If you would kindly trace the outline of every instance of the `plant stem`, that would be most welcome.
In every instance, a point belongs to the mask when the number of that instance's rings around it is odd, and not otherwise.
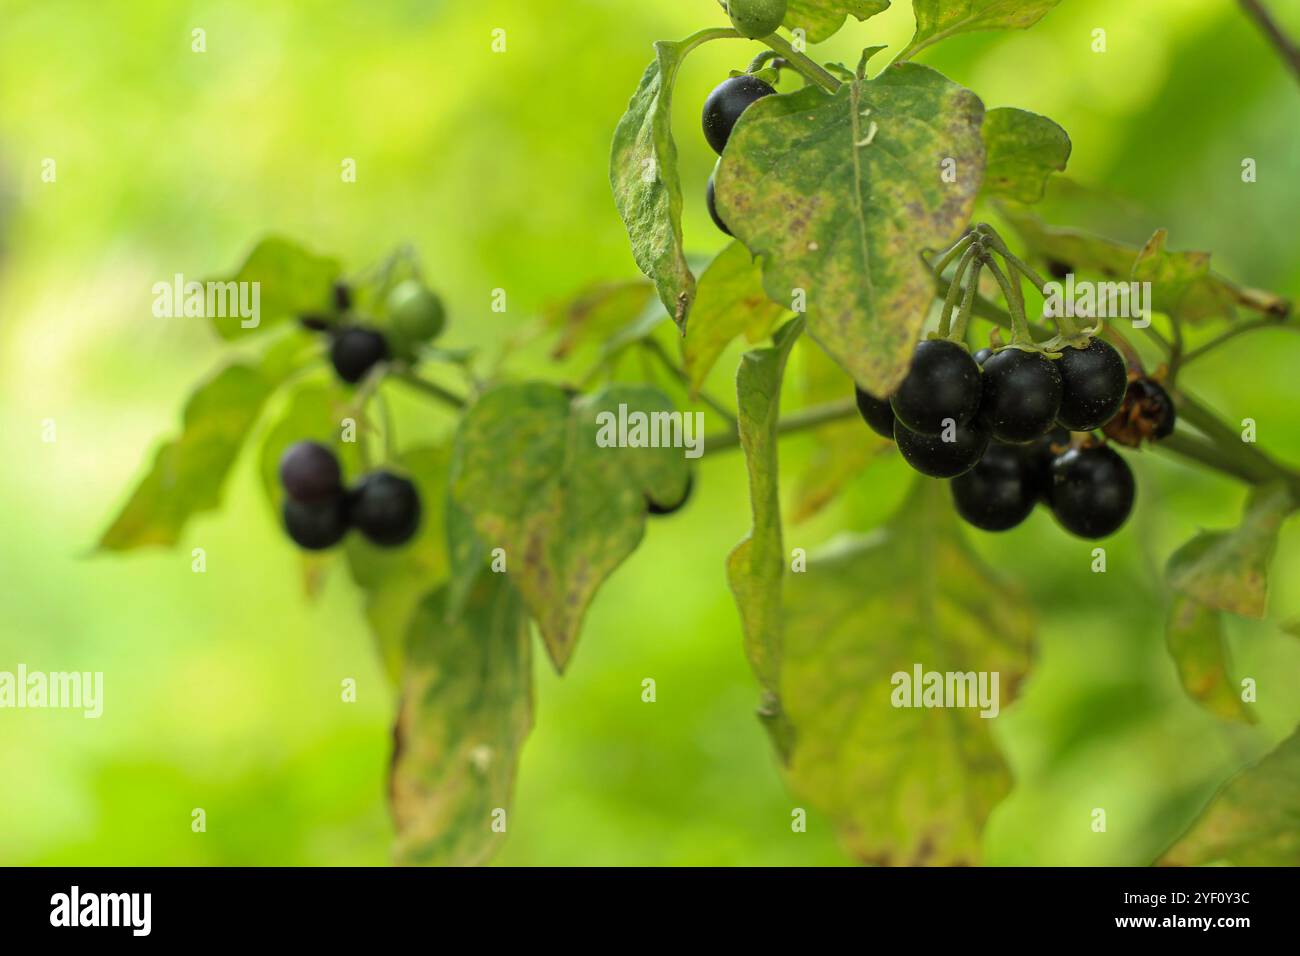
[[[392,377],[434,398],[447,406],[457,409],[464,409],[468,403],[467,399],[454,393],[435,383],[422,378],[409,370],[394,373]]]
[[[690,388],[690,378],[686,371],[674,361],[668,354],[661,343],[652,338],[640,340],[642,347],[656,357],[664,368],[680,382]],[[732,428],[737,428],[737,417],[722,403],[700,389],[697,393],[699,400],[730,424]]]
[[[1286,35],[1271,14],[1260,0],[1239,0],[1241,7],[1274,46],[1280,55],[1300,80],[1300,47]]]
[[[790,66],[810,81],[820,86],[828,92],[834,94],[839,90],[841,84],[838,79],[807,56],[794,50],[790,43],[776,32],[761,41],[786,59]]]
[[[679,57],[683,57],[692,50],[701,45],[712,40],[730,38],[740,38],[740,34],[733,28],[706,28],[691,35],[679,42]]]
[[[1202,438],[1181,431],[1176,432],[1154,445],[1156,449],[1166,451],[1195,462],[1203,466],[1248,484],[1256,484],[1260,479],[1248,469],[1243,469],[1233,462],[1225,460],[1219,455],[1216,446]]]
[[[1286,317],[1266,316],[1258,319],[1237,323],[1221,334],[1202,345],[1185,353],[1182,357],[1180,364],[1184,367],[1192,361],[1216,349],[1228,341],[1242,334],[1263,328],[1274,327],[1297,329],[1295,325],[1287,325]]]
[[[992,272],[1008,304],[1012,322],[1012,345],[1033,344],[1033,339],[1024,310],[1023,301],[1009,279],[991,256],[985,255],[980,262]],[[1018,285],[1019,276],[1015,278]]]
[[[830,422],[852,418],[858,414],[855,400],[849,399],[804,408],[780,419],[777,426],[778,434],[783,435],[811,429]],[[734,449],[740,447],[740,437],[737,429],[730,432],[704,436],[703,445],[704,454]]]
[[[976,260],[979,250],[975,244],[966,246],[946,292],[938,330],[940,335],[946,338],[950,336],[953,311],[957,304],[957,298],[963,287],[963,279],[972,261]],[[941,269],[935,269],[936,279],[941,281]]]

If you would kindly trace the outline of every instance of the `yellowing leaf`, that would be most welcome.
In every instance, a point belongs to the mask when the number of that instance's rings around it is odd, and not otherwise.
[[[1300,866],[1300,732],[1295,732],[1262,760],[1238,774],[1219,792],[1199,819],[1167,853],[1160,863],[1177,866],[1224,865],[1251,866]]]
[[[846,846],[862,861],[889,865],[957,865],[978,863],[981,831],[993,806],[1010,790],[1010,774],[991,734],[995,718],[980,717],[981,706],[928,708],[894,707],[904,674],[909,682],[917,671],[970,676],[975,689],[982,675],[990,692],[997,674],[997,712],[1009,705],[1026,667],[1033,625],[1023,597],[989,572],[964,544],[944,483],[921,479],[893,520],[879,534],[845,541],[810,560],[806,572],[789,574],[785,586],[786,611],[780,689],[796,738],[787,773],[794,792],[831,818]]]
[[[460,615],[447,621],[442,591],[421,604],[409,630],[390,778],[390,802],[397,833],[395,858],[401,864],[463,866],[484,864],[506,837],[497,823],[507,823],[520,750],[532,724],[532,680],[528,620],[521,602],[504,575],[482,573]]]
[[[761,261],[765,291],[773,301],[784,304],[806,295],[807,332],[863,387],[876,394],[890,394],[905,373],[934,295],[934,279],[920,258],[920,250],[949,244],[969,220],[983,165],[983,146],[979,131],[984,109],[975,95],[925,67],[907,64],[890,68],[874,80],[845,82],[833,97],[814,86],[789,95],[767,96],[753,104],[733,131],[715,179],[720,217]],[[946,183],[940,165],[948,158],[956,161],[961,175]]]
[[[1255,717],[1242,699],[1240,689],[1232,685],[1231,658],[1221,613],[1186,597],[1175,600],[1167,626],[1167,643],[1185,691],[1208,710],[1224,719],[1255,723]]]
[[[586,609],[601,583],[637,547],[643,533],[648,497],[665,504],[679,501],[686,492],[689,471],[683,447],[630,447],[634,434],[627,432],[628,443],[606,448],[597,443],[608,420],[631,423],[632,413],[672,416],[672,403],[661,393],[649,387],[611,386],[595,394],[573,398],[560,387],[537,383],[497,387],[487,392],[465,415],[457,434],[450,479],[455,508],[465,512],[451,527],[469,527],[480,542],[469,547],[453,541],[452,552],[479,556],[498,548],[504,549],[509,575],[536,621],[556,668],[562,671],[572,653]],[[457,574],[475,572],[457,559]]]
[[[1283,521],[1296,507],[1285,487],[1276,486],[1258,490],[1249,503],[1241,525],[1232,531],[1202,532],[1178,550],[1168,561],[1167,576],[1172,589],[1208,607],[1249,617],[1262,618],[1266,610],[1268,572],[1276,547],[1278,533]]]
[[[682,341],[683,362],[692,394],[696,394],[721,354],[738,336],[762,329],[765,335],[787,310],[769,300],[763,289],[760,271],[745,246],[734,241],[720,253],[701,276],[691,324]]]

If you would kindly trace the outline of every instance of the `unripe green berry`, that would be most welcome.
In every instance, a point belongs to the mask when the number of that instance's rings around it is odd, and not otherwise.
[[[727,5],[729,17],[737,31],[747,38],[756,39],[771,35],[782,23],[787,13],[787,0],[729,0]]]
[[[445,311],[441,300],[417,279],[407,279],[392,289],[388,296],[387,304],[390,328],[403,340],[414,343],[431,341],[441,333],[445,324]]]

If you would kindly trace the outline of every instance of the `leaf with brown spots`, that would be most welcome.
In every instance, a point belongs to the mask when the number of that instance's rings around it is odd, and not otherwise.
[[[1167,853],[1160,863],[1177,866],[1225,865],[1250,866],[1300,866],[1300,730],[1287,738],[1270,754],[1229,781],[1209,804],[1202,816]]]
[[[556,669],[563,670],[572,652],[585,612],[599,586],[639,544],[644,528],[648,497],[666,505],[682,499],[690,476],[685,448],[632,445],[644,437],[628,427],[626,445],[602,447],[597,440],[612,437],[607,423],[620,421],[620,406],[626,406],[627,422],[634,424],[633,413],[674,416],[670,399],[650,387],[614,385],[592,395],[574,397],[556,385],[532,383],[497,387],[485,393],[465,415],[457,433],[450,474],[453,516],[449,521],[454,575],[477,574],[494,549],[504,549],[507,571],[537,623]],[[698,440],[697,420],[688,414],[690,436]],[[463,538],[468,533],[478,540],[467,545]],[[670,433],[670,440],[686,436]]]
[[[1252,496],[1241,524],[1232,531],[1202,532],[1174,553],[1168,562],[1167,577],[1172,589],[1208,607],[1254,618],[1262,618],[1266,612],[1268,570],[1275,552],[1279,530],[1283,521],[1296,507],[1285,486],[1271,486],[1259,490]]]
[[[921,259],[921,250],[951,243],[969,221],[985,161],[980,129],[984,109],[976,95],[923,66],[907,64],[889,68],[876,79],[845,82],[834,96],[812,86],[792,94],[763,97],[751,106],[734,129],[715,179],[719,214],[762,264],[765,291],[774,302],[789,303],[803,290],[808,332],[862,387],[875,394],[890,394],[904,375],[935,293],[934,279]],[[946,160],[956,161],[955,182],[943,181]]]
[[[986,169],[983,187],[986,194],[1006,197],[1024,203],[1033,203],[1042,199],[1048,180],[1054,172],[1065,171],[1071,151],[1071,141],[1063,128],[1044,116],[1015,108],[998,108],[987,112],[982,129],[986,150]]]
[[[461,612],[448,620],[444,591],[437,592],[419,606],[408,632],[390,778],[390,805],[397,832],[394,858],[401,864],[466,866],[485,863],[506,836],[493,828],[495,813],[509,813],[519,754],[532,725],[532,671],[528,617],[507,576],[486,572],[479,575]]]
[[[809,561],[806,572],[786,576],[786,611],[780,689],[796,738],[787,774],[794,791],[832,819],[846,846],[862,861],[896,865],[952,865],[978,862],[982,830],[991,810],[1010,789],[1012,779],[991,733],[995,718],[981,718],[980,707],[910,708],[892,706],[901,687],[894,674],[912,676],[918,664],[927,672],[998,673],[998,708],[1008,706],[1027,667],[1033,623],[1024,598],[987,570],[965,544],[944,483],[921,479],[891,522],[874,535],[838,540]]]

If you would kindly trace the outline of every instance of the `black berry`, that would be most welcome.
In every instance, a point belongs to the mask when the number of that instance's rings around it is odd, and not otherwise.
[[[1004,442],[1019,443],[1031,441],[1043,435],[1052,426],[1060,407],[1063,386],[1061,375],[1054,362],[1040,353],[1014,348],[1008,348],[988,358],[984,364],[984,393],[981,414],[988,422],[994,437]]]
[[[985,361],[994,354],[992,347],[985,347],[980,349],[973,354],[973,357],[977,364],[982,367]]]
[[[374,544],[386,547],[394,547],[406,543],[418,530],[421,516],[421,503],[417,488],[411,481],[386,471],[378,471],[364,477],[351,494],[351,523]]]
[[[1063,386],[1061,402],[1057,417],[1058,423],[1073,431],[1089,431],[1102,426],[1118,412],[1124,400],[1128,383],[1127,368],[1123,359],[1114,347],[1099,338],[1093,338],[1085,349],[1065,347],[1058,364]]]
[[[893,440],[895,417],[891,404],[887,399],[879,399],[859,388],[855,388],[857,407],[863,419],[873,431],[885,438]]]
[[[321,444],[310,441],[300,441],[290,446],[282,455],[279,466],[279,477],[286,494],[291,498],[304,503],[312,503],[339,496],[343,492],[341,470],[337,458],[332,450]]]
[[[990,439],[987,427],[978,420],[963,426],[951,426],[952,441],[944,441],[942,435],[928,436],[911,431],[900,420],[895,423],[894,438],[903,457],[914,469],[928,476],[938,478],[954,478],[970,470],[984,454]]]
[[[1030,460],[1030,451],[1024,447],[992,442],[976,465],[964,474],[952,479],[950,487],[956,509],[966,521],[980,529],[993,532],[1008,530],[1020,524],[1031,513],[1039,496],[1039,489]]]
[[[715,184],[716,169],[715,173],[711,173],[707,183],[706,192],[706,202],[708,211],[711,218],[714,223],[720,231],[729,236],[733,235],[718,213],[716,205]]]
[[[1070,447],[1071,436],[1069,431],[1058,425],[1038,440],[1026,446],[1017,446],[1024,449],[1026,465],[1031,482],[1039,498],[1044,501],[1048,501],[1051,484],[1051,473],[1053,462]]]
[[[659,504],[650,496],[646,495],[647,510],[648,514],[656,516],[664,516],[672,514],[683,508],[690,498],[693,490],[693,475],[689,475],[683,492],[675,503],[667,505]]]
[[[338,375],[343,381],[354,384],[360,381],[375,364],[388,358],[389,354],[387,343],[383,336],[374,330],[357,327],[342,329],[334,340],[331,350],[331,360]]]
[[[282,511],[285,528],[291,539],[303,549],[315,551],[329,548],[340,542],[349,529],[349,521],[346,497],[341,493],[333,497],[318,501],[307,502],[286,498]]]
[[[774,88],[764,81],[750,74],[728,78],[716,87],[705,100],[703,111],[703,132],[708,143],[719,155],[723,152],[732,131],[743,112],[756,100],[776,92]]]
[[[1123,525],[1132,510],[1135,496],[1135,479],[1127,463],[1109,446],[1069,449],[1053,462],[1049,500],[1052,510],[1058,521],[1066,530],[1081,537],[1093,539],[1103,538],[1113,533]]]
[[[962,346],[947,340],[928,340],[920,344],[914,354],[909,372],[891,400],[893,410],[900,422],[910,430],[926,435],[938,435],[949,420],[961,426],[971,421],[980,409],[982,389],[981,371],[974,359]]]

